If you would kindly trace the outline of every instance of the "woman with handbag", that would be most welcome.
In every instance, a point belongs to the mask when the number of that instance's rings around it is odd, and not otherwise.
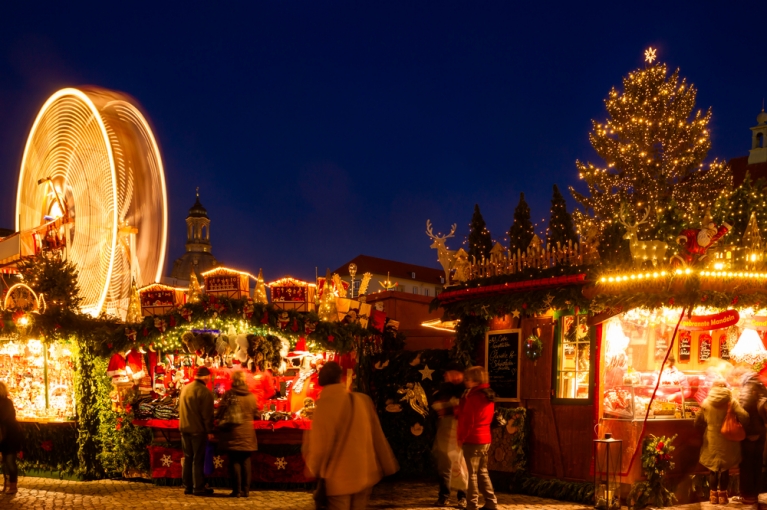
[[[18,478],[17,458],[18,452],[22,451],[22,441],[23,437],[16,418],[15,408],[9,396],[7,384],[0,380],[0,453],[2,457],[3,476],[4,480],[2,493],[9,494],[16,494]]]
[[[242,371],[234,371],[231,376],[232,386],[224,395],[218,412],[219,448],[227,451],[232,488],[231,497],[248,497],[251,478],[251,453],[257,450],[257,442],[253,422],[257,418],[258,409],[255,397],[249,390]]]
[[[314,412],[311,429],[305,432],[302,450],[308,473],[318,479],[318,487],[315,493],[315,501],[317,509],[340,510],[360,510],[365,509],[373,486],[384,476],[390,475],[398,470],[398,465],[382,429],[371,398],[361,393],[350,393],[341,382],[342,369],[338,363],[332,361],[325,364],[319,373],[318,382],[322,389]]]
[[[705,425],[706,429],[703,438],[703,442],[700,455],[700,463],[709,470],[710,503],[715,504],[728,504],[729,470],[739,464],[741,460],[741,446],[739,442],[746,438],[743,426],[749,419],[749,415],[732,395],[724,380],[720,379],[714,382],[696,417],[695,425]]]

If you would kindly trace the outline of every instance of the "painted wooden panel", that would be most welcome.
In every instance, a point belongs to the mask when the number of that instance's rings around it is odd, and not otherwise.
[[[554,349],[554,324],[551,317],[522,319],[522,338],[523,352],[520,362],[521,383],[520,387],[522,399],[550,399],[552,395],[552,368]],[[524,354],[524,346],[526,340],[536,329],[540,327],[540,338],[543,344],[542,356],[534,361],[530,360]]]

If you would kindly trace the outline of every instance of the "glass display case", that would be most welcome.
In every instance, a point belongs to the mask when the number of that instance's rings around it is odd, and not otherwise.
[[[728,344],[712,341],[712,335],[718,335],[713,331],[689,331],[679,330],[670,350],[677,314],[664,309],[658,312],[632,311],[613,317],[603,324],[604,369],[601,375],[603,392],[602,413],[603,418],[631,420],[643,420],[647,414],[649,419],[693,419],[712,382],[706,375],[711,365],[717,362],[716,356],[728,356]],[[648,407],[657,384],[658,388],[648,413]]]
[[[12,341],[0,342],[0,379],[8,385],[10,395],[16,408],[17,418],[21,421],[67,421],[75,418],[74,379],[74,360],[69,343],[57,342],[46,345],[39,340],[31,339],[26,341]]]

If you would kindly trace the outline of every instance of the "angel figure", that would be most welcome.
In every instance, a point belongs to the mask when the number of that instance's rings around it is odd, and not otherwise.
[[[405,387],[398,390],[398,393],[405,395],[399,401],[407,401],[412,408],[414,410],[425,417],[429,415],[428,401],[425,392],[420,383],[416,382],[414,383],[407,383]]]

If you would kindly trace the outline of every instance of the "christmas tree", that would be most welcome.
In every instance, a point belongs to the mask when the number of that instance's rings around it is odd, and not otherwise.
[[[201,296],[202,292],[196,274],[195,270],[193,269],[190,275],[190,279],[188,291],[188,299],[187,299],[189,303],[196,303],[200,301]]]
[[[477,260],[484,258],[488,259],[493,245],[491,235],[481,214],[478,204],[476,203],[470,226],[470,230],[468,238],[469,246],[469,255],[470,259],[473,257]]]
[[[643,232],[654,234],[664,212],[675,203],[682,210],[681,217],[688,221],[701,216],[701,212],[712,205],[721,191],[731,188],[732,177],[729,168],[721,162],[714,161],[706,168],[703,163],[711,144],[709,126],[712,111],[694,111],[697,90],[680,77],[678,69],[669,76],[666,64],[652,64],[653,54],[647,54],[648,66],[630,73],[623,81],[623,92],[612,88],[605,102],[608,118],[605,122],[594,121],[589,141],[604,163],[601,167],[590,163],[576,162],[581,179],[586,181],[588,192],[585,196],[571,188],[572,194],[589,215],[580,213],[575,219],[581,231],[595,219],[600,228],[617,216],[623,202],[627,204],[629,212],[636,218],[648,206],[651,213]]]
[[[126,323],[138,323],[142,321],[143,317],[141,306],[140,295],[134,280],[131,285],[130,291],[129,304],[125,320]]]
[[[528,247],[534,235],[534,228],[530,216],[530,209],[524,198],[524,193],[521,193],[519,202],[514,213],[514,221],[509,231],[510,255],[515,256],[518,250],[524,252]]]
[[[740,185],[731,191],[723,194],[717,202],[714,214],[715,220],[719,223],[726,222],[733,227],[722,240],[722,244],[739,244],[745,233],[752,212],[756,212],[759,204],[757,197],[759,190],[755,189],[749,173],[747,171],[744,180]]]
[[[562,246],[567,245],[568,241],[577,242],[578,239],[574,229],[572,217],[567,211],[566,202],[555,183],[553,187],[553,194],[551,202],[550,218],[549,225],[547,229],[547,245],[554,247],[558,244]]]
[[[266,304],[268,303],[262,269],[260,269],[258,274],[256,286],[254,290],[254,303]]]
[[[78,274],[75,265],[65,260],[57,253],[49,253],[41,252],[33,258],[26,259],[19,263],[17,268],[25,283],[38,294],[42,294],[46,304],[49,308],[62,311],[78,311],[82,299],[79,295]]]

